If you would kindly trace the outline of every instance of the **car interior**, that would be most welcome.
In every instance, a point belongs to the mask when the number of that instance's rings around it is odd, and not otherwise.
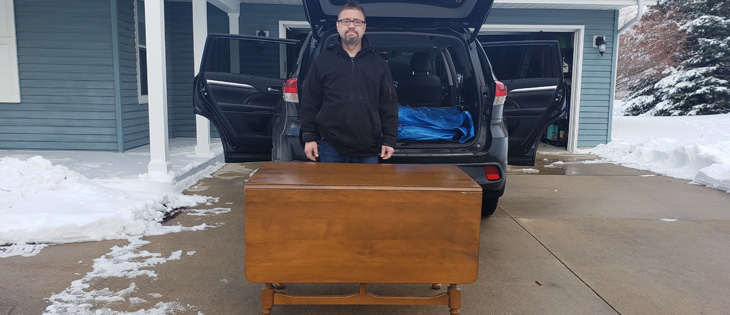
[[[371,47],[387,60],[390,67],[397,93],[399,105],[408,106],[414,108],[424,107],[435,108],[456,108],[460,112],[468,111],[473,120],[474,125],[478,127],[479,111],[477,104],[475,80],[471,71],[464,71],[464,65],[469,62],[464,47],[464,43],[451,36],[431,34],[372,32],[368,32],[367,36]],[[398,142],[430,141],[458,143],[457,139],[447,140],[402,140]],[[338,34],[333,34],[326,39],[327,46],[337,42]]]

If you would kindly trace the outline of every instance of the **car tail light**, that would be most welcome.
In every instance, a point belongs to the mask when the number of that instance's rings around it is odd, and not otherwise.
[[[495,92],[495,96],[493,105],[495,106],[504,104],[507,94],[507,89],[505,85],[501,82],[499,81],[495,81],[496,85]]]
[[[283,97],[286,102],[293,102],[298,103],[299,101],[298,97],[297,78],[291,78],[287,80],[286,80],[284,84],[283,85]]]
[[[500,180],[501,177],[499,169],[495,166],[486,166],[484,167],[486,178],[487,176],[487,180],[491,181],[495,181]]]

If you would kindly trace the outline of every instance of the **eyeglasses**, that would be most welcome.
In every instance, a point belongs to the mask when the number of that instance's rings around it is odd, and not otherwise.
[[[358,20],[353,20],[346,19],[342,19],[337,21],[337,22],[343,24],[341,25],[349,26],[351,23],[355,25],[356,26],[361,26],[366,23],[364,22],[366,21]]]

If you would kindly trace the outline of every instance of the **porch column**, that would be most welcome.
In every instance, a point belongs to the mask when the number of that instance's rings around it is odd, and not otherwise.
[[[194,59],[194,76],[197,76],[199,70],[207,34],[207,0],[192,0],[193,20]],[[197,156],[206,157],[213,156],[210,141],[210,123],[204,116],[196,115],[196,135],[197,143],[195,149]]]
[[[239,19],[240,13],[228,13],[229,19],[229,34],[239,35]],[[231,73],[240,74],[240,59],[231,57],[230,62]],[[238,41],[230,43],[230,56],[239,56],[240,47]]]
[[[144,1],[147,45],[148,85],[149,89],[148,98],[150,145],[150,161],[148,168],[148,173],[162,173],[166,175],[171,175],[171,164],[169,160],[169,149],[167,103],[166,62],[164,9],[164,1]]]
[[[233,34],[238,35],[239,33],[239,22],[240,12],[236,12],[238,13],[228,13],[229,19],[229,34]]]

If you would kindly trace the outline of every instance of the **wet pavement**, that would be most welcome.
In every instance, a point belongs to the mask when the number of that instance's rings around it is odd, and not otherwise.
[[[544,151],[538,158],[538,166],[509,168],[505,193],[495,215],[482,219],[479,276],[475,283],[460,285],[462,294],[461,314],[726,314],[730,308],[730,262],[730,194],[669,177],[598,162],[594,157]],[[139,248],[165,257],[182,249],[182,257],[149,267],[157,277],[119,277],[99,278],[90,283],[90,288],[119,291],[135,283],[135,289],[118,302],[92,302],[92,311],[108,307],[121,313],[153,308],[159,302],[177,301],[185,307],[174,314],[260,314],[259,301],[262,284],[248,282],[244,276],[243,219],[243,187],[249,175],[259,163],[227,164],[212,176],[199,182],[186,193],[218,197],[216,201],[198,208],[232,208],[230,212],[209,216],[194,216],[184,212],[165,224],[197,225],[203,222],[217,227],[201,231],[145,237],[150,243]],[[32,257],[15,257],[0,259],[0,314],[41,314],[49,303],[44,299],[63,290],[92,270],[92,261],[108,252],[110,247],[128,244],[125,240],[51,246]],[[446,306],[274,306],[274,315],[345,314],[449,314]],[[345,294],[358,292],[358,284],[288,284],[285,292],[292,294]],[[427,285],[395,285],[375,284],[368,286],[369,291],[378,294],[426,295],[436,293]]]

